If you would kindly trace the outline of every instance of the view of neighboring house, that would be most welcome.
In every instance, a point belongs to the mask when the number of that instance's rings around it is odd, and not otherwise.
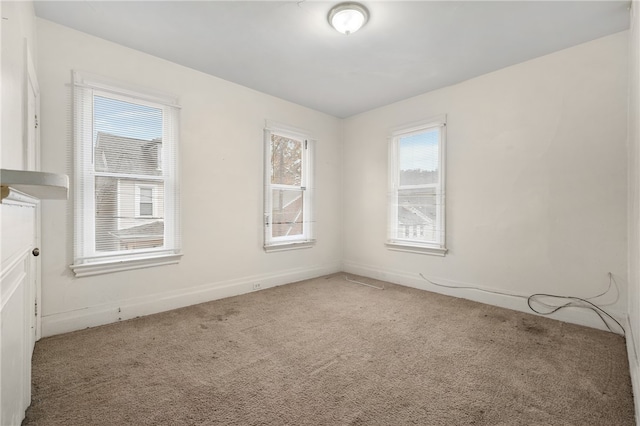
[[[279,190],[273,200],[273,237],[281,237],[299,235],[303,234],[303,224],[304,220],[303,213],[303,200],[302,191],[285,191]]]
[[[435,189],[428,186],[438,181],[438,170],[433,170],[410,169],[400,171],[400,181],[402,185],[411,186],[422,186],[422,187],[407,189],[401,189],[398,193],[398,199],[397,234],[398,238],[419,239],[426,241],[434,241],[437,222],[436,218],[437,212],[437,205]]]
[[[431,241],[435,240],[435,232],[436,216],[434,195],[431,195],[424,192],[419,193],[403,195],[399,197],[398,213],[398,238],[404,238],[419,239],[427,241]]]
[[[103,132],[97,132],[95,148],[96,232],[96,251],[115,251],[133,249],[158,247],[163,245],[164,235],[164,185],[162,171],[162,139],[145,140],[119,136]]]

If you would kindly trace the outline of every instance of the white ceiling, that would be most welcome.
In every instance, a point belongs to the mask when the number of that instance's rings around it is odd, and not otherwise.
[[[357,33],[345,36],[332,29],[327,22],[328,9],[339,2],[309,1],[274,2],[270,1],[84,1],[36,1],[35,8],[37,16],[320,111],[342,118],[449,85],[542,55],[627,29],[629,1],[501,1],[497,2],[423,1],[361,1],[370,11],[369,23]]]

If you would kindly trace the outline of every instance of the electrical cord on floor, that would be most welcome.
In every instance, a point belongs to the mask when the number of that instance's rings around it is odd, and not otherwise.
[[[616,299],[612,302],[610,302],[606,304],[604,304],[604,306],[613,304],[617,302],[619,297],[619,289],[617,283],[613,277],[613,274],[610,272],[608,272],[609,280],[609,284],[606,290],[599,294],[588,298],[584,298],[587,300],[592,300],[597,298],[603,296],[609,292],[613,284],[615,283],[616,295]]]
[[[420,277],[426,281],[436,286],[441,287],[452,289],[466,289],[484,292],[487,293],[502,295],[520,298],[527,299],[527,296],[518,295],[516,294],[497,291],[485,289],[479,287],[467,286],[461,286],[447,285],[435,282],[432,280],[426,277],[421,273],[419,273]]]
[[[376,289],[380,290],[384,290],[384,287],[379,287],[369,284],[354,280],[348,278],[347,275],[344,275],[345,280],[349,282],[358,284]]]
[[[534,312],[541,315],[549,315],[567,307],[575,307],[589,309],[596,313],[603,322],[609,331],[616,333],[609,322],[608,319],[614,322],[619,328],[621,332],[617,333],[625,337],[625,332],[624,328],[618,320],[599,306],[587,299],[571,296],[564,296],[542,293],[538,293],[528,296],[527,303],[530,309]],[[537,299],[539,297],[551,298],[561,300],[568,300],[568,302],[560,305],[551,305],[538,301]],[[531,303],[538,303],[552,309],[548,311],[541,311],[533,307]]]
[[[550,315],[564,308],[571,307],[575,307],[589,309],[596,313],[610,332],[625,336],[625,330],[621,323],[610,314],[600,307],[591,301],[608,293],[615,283],[616,297],[615,301],[607,303],[604,306],[615,303],[619,297],[619,289],[615,280],[611,272],[609,272],[609,284],[606,290],[594,296],[587,298],[581,298],[573,296],[566,296],[543,293],[538,293],[527,296],[470,286],[457,286],[438,283],[426,277],[421,273],[419,273],[420,277],[435,286],[451,289],[465,289],[519,298],[526,300],[529,308],[534,312],[540,315]],[[555,304],[550,304],[539,299],[546,298],[565,301],[567,303]],[[619,328],[621,332],[614,331],[611,324],[608,320],[615,322]],[[533,304],[537,304],[547,309],[542,310],[534,308]]]

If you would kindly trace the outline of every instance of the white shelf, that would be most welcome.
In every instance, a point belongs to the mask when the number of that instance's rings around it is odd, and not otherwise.
[[[39,199],[62,199],[66,200],[68,197],[69,179],[67,175],[44,172],[21,170],[0,169],[0,186],[2,186],[1,197],[3,199],[8,195],[11,190],[17,191]]]

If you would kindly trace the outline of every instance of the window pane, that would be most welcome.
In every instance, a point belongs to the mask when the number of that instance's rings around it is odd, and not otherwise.
[[[436,225],[437,227],[436,214],[437,203],[435,191],[429,189],[409,189],[409,190],[398,190],[398,212],[397,237],[401,239],[407,239],[425,241],[436,241]]]
[[[150,203],[152,202],[152,198],[153,190],[154,189],[150,188],[142,187],[144,188],[140,188],[140,199],[141,203]]]
[[[272,190],[272,237],[298,236],[303,234],[303,190],[279,190]]]
[[[153,214],[153,204],[151,203],[143,203],[141,202],[139,207],[141,216],[152,216]]]
[[[95,203],[96,207],[95,228],[95,239],[96,251],[104,252],[159,247],[164,245],[164,184],[160,182],[154,182],[131,179],[97,176],[95,180]],[[136,216],[136,188],[142,183],[147,187],[139,188],[141,197],[146,188],[151,203],[139,203],[139,215],[151,216],[142,218]],[[158,203],[158,210],[159,217],[153,217],[153,203]],[[157,194],[154,199],[151,194]]]
[[[302,158],[302,146],[303,142],[274,134],[271,134],[271,151],[272,155],[271,162],[272,167],[271,184],[280,184],[297,186],[301,186]]]
[[[141,105],[101,96],[94,96],[94,118],[95,170],[99,172],[121,173],[145,175],[161,175],[161,165],[157,162],[161,159],[162,143],[163,117],[161,109]]]
[[[399,145],[400,185],[417,185],[438,183],[438,155],[439,129],[436,128],[417,134],[400,138]]]

